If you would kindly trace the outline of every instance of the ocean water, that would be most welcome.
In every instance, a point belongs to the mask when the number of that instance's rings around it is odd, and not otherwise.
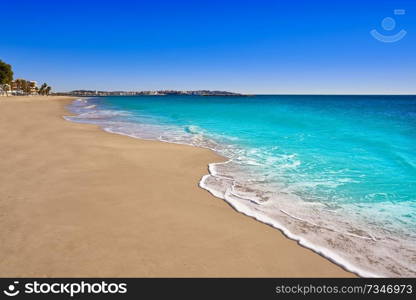
[[[236,210],[279,229],[291,238],[361,276],[416,276],[416,96],[260,96],[238,97],[164,96],[141,96],[137,97],[111,97],[82,99],[72,102],[69,109],[77,115],[65,118],[72,121],[97,124],[107,131],[139,138],[186,144],[212,149],[226,158],[225,162],[209,164],[209,173],[201,179],[200,186],[231,204]]]

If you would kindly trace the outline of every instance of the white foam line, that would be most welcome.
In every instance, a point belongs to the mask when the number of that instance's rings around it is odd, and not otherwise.
[[[341,257],[336,253],[322,246],[315,245],[306,239],[291,232],[284,226],[277,221],[263,214],[260,214],[252,210],[241,203],[234,201],[230,198],[227,199],[226,195],[223,195],[214,189],[211,189],[205,182],[209,176],[215,176],[211,174],[204,175],[199,183],[200,187],[206,190],[216,197],[223,199],[231,205],[237,211],[275,228],[279,230],[287,237],[298,242],[298,244],[313,251],[345,269],[362,277],[381,277],[383,276],[369,272],[358,267]]]

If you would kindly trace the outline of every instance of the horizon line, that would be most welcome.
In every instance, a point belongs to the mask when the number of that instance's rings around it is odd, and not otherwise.
[[[75,91],[92,91],[112,93],[121,92],[131,93],[150,92],[174,91],[177,92],[205,91],[216,92],[222,92],[233,93],[237,96],[240,94],[244,96],[254,95],[252,96],[261,95],[268,96],[266,95],[275,96],[313,96],[416,96],[416,92],[414,93],[352,93],[246,93],[224,90],[211,90],[207,89],[189,90],[95,90],[79,89],[81,90],[63,91],[59,91],[53,92],[53,94],[62,93],[71,93]],[[134,95],[119,95],[122,96],[136,96]],[[187,96],[185,94],[180,96]],[[158,96],[158,95],[150,95],[153,96]],[[159,95],[160,97],[164,95]]]

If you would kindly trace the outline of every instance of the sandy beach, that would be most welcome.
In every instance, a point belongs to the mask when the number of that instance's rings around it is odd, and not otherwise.
[[[348,277],[355,276],[326,259],[288,239],[277,230],[238,213],[225,202],[198,187],[198,182],[207,171],[207,164],[222,159],[209,150],[188,146],[140,140],[105,132],[95,125],[78,124],[63,120],[66,106],[73,99],[66,97],[38,97],[0,97],[0,137],[0,272],[0,277],[227,277]]]

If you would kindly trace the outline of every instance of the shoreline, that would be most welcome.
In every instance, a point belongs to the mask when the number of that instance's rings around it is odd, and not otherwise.
[[[62,117],[69,114],[64,107],[75,98],[49,96],[45,97],[5,97],[0,99],[0,105],[6,113],[6,119],[0,131],[6,138],[6,156],[16,152],[18,157],[1,163],[3,170],[13,170],[11,180],[5,175],[6,185],[0,191],[3,215],[0,219],[2,244],[0,248],[0,276],[83,277],[96,276],[123,277],[295,277],[351,277],[355,275],[286,237],[279,231],[231,209],[229,203],[198,187],[198,182],[207,172],[207,165],[225,160],[209,150],[191,146],[130,138],[117,134],[109,134],[98,126],[65,121]],[[24,178],[30,186],[19,186]],[[42,182],[32,176],[41,174]],[[27,130],[39,138],[34,140]],[[34,156],[31,147],[38,148]],[[24,122],[16,117],[26,116]]]

